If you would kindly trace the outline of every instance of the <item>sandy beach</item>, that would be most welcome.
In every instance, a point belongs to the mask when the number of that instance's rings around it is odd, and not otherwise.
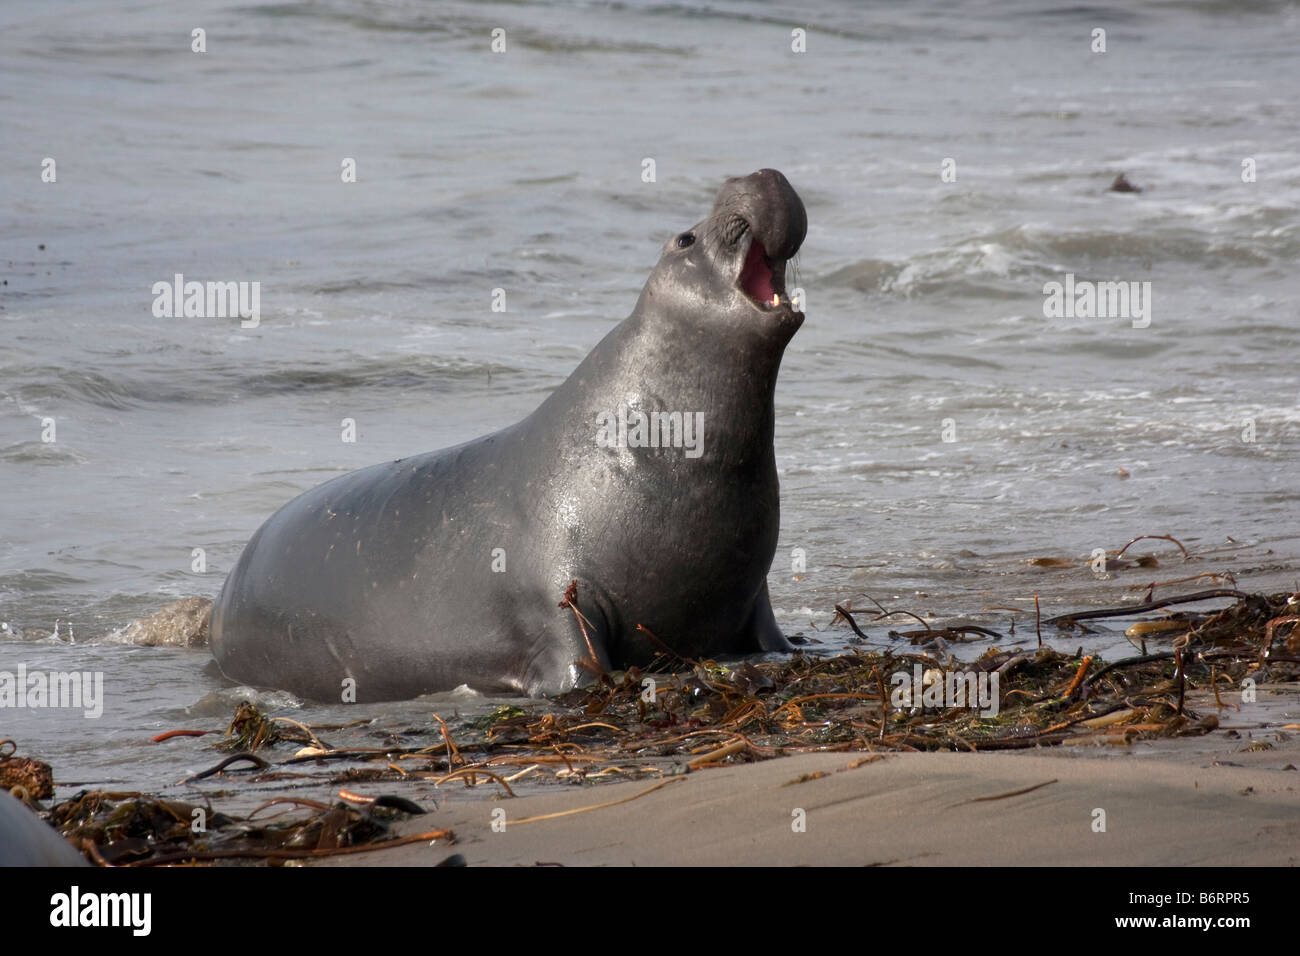
[[[459,852],[469,865],[1007,865],[1098,866],[1296,865],[1300,856],[1300,742],[1286,730],[1231,730],[1232,725],[1257,725],[1252,710],[1293,710],[1294,689],[1281,689],[1222,721],[1226,728],[1208,736],[1123,746],[1090,745],[1005,753],[842,753],[806,754],[745,765],[723,766],[673,777],[651,793],[652,779],[515,798],[483,799],[490,785],[473,792],[451,787],[436,812],[398,824],[394,836],[450,827],[457,843],[418,844],[322,861],[321,865],[432,866]],[[493,831],[494,810],[505,811],[505,829]],[[626,802],[577,813],[531,820],[622,800]],[[797,811],[803,811],[803,832],[796,831]]]

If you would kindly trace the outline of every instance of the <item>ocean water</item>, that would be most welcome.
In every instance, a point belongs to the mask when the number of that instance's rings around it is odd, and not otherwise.
[[[252,531],[290,497],[346,470],[471,439],[526,416],[630,310],[665,238],[703,217],[723,177],[779,167],[804,198],[811,225],[789,285],[804,287],[807,322],[788,348],[778,389],[776,448],[782,483],[782,536],[769,584],[782,626],[833,651],[850,632],[830,623],[836,602],[1004,626],[1014,613],[1023,640],[1037,593],[1046,613],[1136,601],[1149,583],[1227,571],[1246,590],[1296,589],[1300,568],[1300,317],[1300,7],[1293,3],[1162,2],[1058,8],[1046,3],[437,3],[427,0],[177,4],[13,1],[0,6],[0,668],[77,669],[104,674],[104,714],[0,709],[0,736],[53,763],[62,786],[160,787],[211,761],[211,753],[149,747],[153,732],[227,721],[240,697],[197,650],[124,646],[113,634],[176,598],[214,595]],[[154,316],[155,282],[186,279],[260,283],[260,321]],[[1146,315],[1048,316],[1044,286],[1073,281],[1138,283]],[[1160,564],[1097,576],[1086,561],[1146,533],[1179,538],[1135,545]],[[396,722],[490,705],[463,694],[384,708]],[[262,701],[303,721],[330,719],[330,710],[271,695]],[[1084,639],[1106,652],[1123,644],[1119,626]],[[893,620],[867,626],[873,643],[897,645]],[[357,421],[358,441],[340,441],[341,419]],[[1107,191],[1122,171],[1141,193]],[[1162,594],[1209,585],[1203,578],[1159,589]],[[506,289],[507,311],[491,311],[494,288]],[[792,51],[793,29],[806,30],[805,52]]]

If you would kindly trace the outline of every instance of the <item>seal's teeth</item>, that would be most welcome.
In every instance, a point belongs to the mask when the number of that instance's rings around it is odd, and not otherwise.
[[[771,304],[774,307],[778,307],[781,302],[779,294],[775,293],[774,292]]]

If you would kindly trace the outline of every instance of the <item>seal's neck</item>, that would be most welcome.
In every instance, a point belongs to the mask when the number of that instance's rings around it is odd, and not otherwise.
[[[727,469],[742,464],[753,468],[773,462],[774,394],[782,347],[763,336],[726,334],[663,314],[642,300],[633,314],[609,333],[535,414],[568,435],[591,434],[601,414],[624,420],[633,412],[674,416],[703,425],[702,459]]]

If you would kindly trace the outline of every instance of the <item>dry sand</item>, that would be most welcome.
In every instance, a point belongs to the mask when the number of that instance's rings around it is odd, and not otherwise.
[[[449,784],[438,810],[398,825],[397,835],[450,827],[458,842],[423,843],[322,861],[323,865],[433,865],[458,852],[471,865],[573,865],[1295,865],[1300,859],[1300,736],[1271,727],[1121,747],[1093,745],[1001,753],[809,754],[702,770],[674,777],[658,790],[614,806],[511,826],[510,821],[608,803],[648,791],[657,779],[558,790],[520,798],[491,798],[492,784],[469,792]],[[1227,726],[1261,726],[1247,710],[1223,716]],[[1269,706],[1295,706],[1294,688]],[[493,831],[493,812],[505,811],[506,829]],[[804,830],[796,831],[797,810],[804,812]],[[1264,740],[1272,749],[1245,749]]]

